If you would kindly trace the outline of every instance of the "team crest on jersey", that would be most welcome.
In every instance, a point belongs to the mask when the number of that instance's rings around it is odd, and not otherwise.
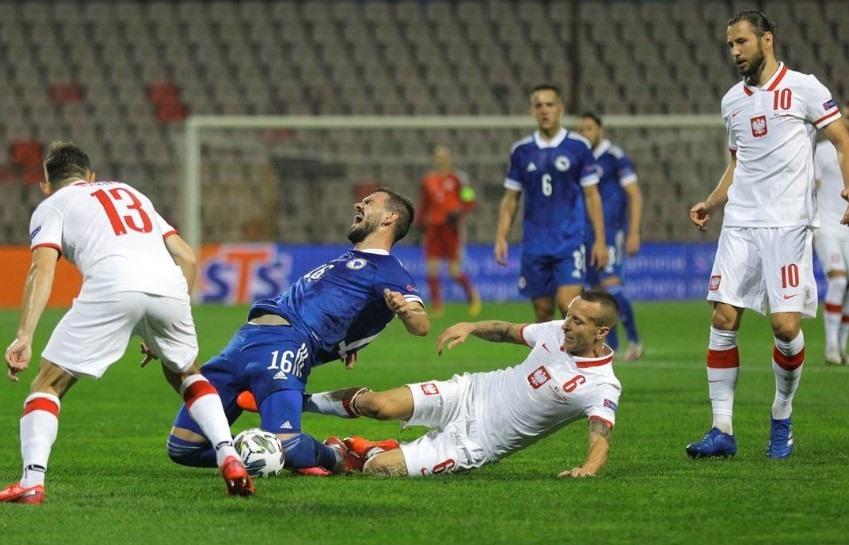
[[[518,281],[518,285],[519,289],[523,289],[527,286],[527,282],[524,276],[519,276]]]
[[[549,381],[551,377],[547,370],[544,366],[541,366],[528,375],[527,379],[532,388],[537,389]]]
[[[533,172],[537,170],[537,169],[536,165],[532,162],[527,166],[527,172]]]
[[[765,136],[768,132],[766,116],[762,115],[751,118],[751,125],[752,135],[759,138]]]
[[[30,234],[30,240],[32,241],[37,235],[41,230],[42,228],[41,226],[37,226]]]
[[[558,156],[555,160],[554,165],[555,163],[555,168],[559,171],[564,172],[569,169],[571,164],[567,156]]]
[[[434,383],[425,383],[421,384],[421,388],[424,394],[428,396],[433,395],[438,395],[439,391],[437,385]]]
[[[355,258],[350,260],[346,263],[346,267],[352,270],[359,270],[365,267],[366,263],[367,263],[365,259],[361,258]]]
[[[713,275],[710,279],[709,286],[709,290],[711,291],[715,291],[719,288],[721,280],[721,275]]]

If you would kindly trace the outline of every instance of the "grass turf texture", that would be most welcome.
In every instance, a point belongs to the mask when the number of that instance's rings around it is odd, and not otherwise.
[[[80,381],[65,398],[47,480],[48,503],[40,507],[0,504],[0,540],[3,544],[108,543],[346,543],[628,543],[849,543],[847,509],[849,435],[846,426],[849,367],[824,366],[821,321],[806,321],[807,362],[794,410],[796,453],[787,461],[770,461],[762,455],[769,431],[769,411],[774,389],[770,361],[772,345],[768,323],[750,312],[745,315],[740,343],[742,362],[734,415],[739,452],[735,460],[690,461],[683,445],[700,437],[710,425],[704,361],[710,307],[702,303],[659,303],[636,305],[647,349],[643,361],[615,365],[624,389],[608,464],[598,478],[572,481],[554,478],[560,470],[580,465],[586,450],[586,425],[578,422],[512,457],[471,474],[409,480],[285,477],[257,482],[257,495],[249,499],[225,497],[223,484],[215,471],[180,467],[169,461],[162,446],[180,402],[154,365],[139,370],[137,345],[99,381]],[[450,323],[466,319],[462,306],[450,306],[427,339],[409,337],[396,321],[362,355],[356,370],[346,371],[338,363],[314,370],[309,382],[311,391],[361,384],[380,389],[432,378],[444,379],[456,372],[494,369],[518,363],[527,352],[523,347],[472,340],[438,358],[434,349],[436,336]],[[32,368],[17,385],[4,381],[0,385],[0,479],[3,485],[20,477],[18,422]],[[321,439],[330,434],[413,439],[422,429],[399,431],[398,424],[305,415],[303,429]],[[196,307],[195,312],[203,360],[215,355],[245,318],[245,308]],[[481,319],[526,320],[531,313],[529,304],[486,305]],[[48,311],[40,328],[35,350],[40,350],[62,312]],[[12,339],[17,320],[16,312],[1,312],[0,327],[6,342]],[[256,415],[245,415],[234,427],[234,432],[257,425]]]

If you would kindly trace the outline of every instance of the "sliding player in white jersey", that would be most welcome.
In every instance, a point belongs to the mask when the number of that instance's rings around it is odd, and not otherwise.
[[[473,335],[489,341],[528,344],[532,349],[523,362],[511,368],[488,372],[458,375],[447,381],[432,381],[408,385],[384,392],[375,392],[360,388],[313,394],[311,406],[325,408],[317,412],[342,416],[365,416],[383,420],[398,419],[409,425],[424,425],[434,430],[411,442],[400,445],[394,440],[372,442],[357,436],[344,440],[350,449],[364,460],[364,473],[388,476],[421,476],[470,470],[501,459],[580,419],[589,419],[589,447],[583,465],[558,473],[560,477],[581,477],[595,475],[607,460],[610,432],[614,425],[621,387],[612,369],[613,351],[605,343],[606,336],[618,319],[618,304],[610,294],[591,290],[575,298],[568,307],[565,319],[531,325],[492,321],[456,324],[443,332],[438,341],[438,349],[453,348]]]
[[[217,392],[200,373],[195,361],[198,349],[188,296],[196,274],[193,251],[159,215],[148,198],[127,184],[116,182],[96,182],[88,156],[74,144],[57,143],[52,146],[44,163],[45,179],[40,188],[47,197],[33,212],[30,227],[32,263],[24,290],[21,316],[15,339],[4,354],[10,380],[18,381],[17,374],[26,369],[32,356],[32,337],[50,294],[56,262],[62,254],[78,267],[84,278],[80,294],[54,330],[42,354],[41,365],[25,401],[20,426],[23,478],[0,491],[0,502],[39,504],[45,500],[44,478],[52,445],[57,436],[60,400],[80,377],[98,378],[124,354],[132,334],[141,336],[148,350],[161,358],[167,381],[182,395],[193,416],[216,447],[217,462],[230,494],[252,495],[254,486],[232,444],[228,423]]]
[[[728,21],[727,45],[744,80],[731,88],[722,100],[722,115],[727,128],[731,160],[713,193],[690,209],[690,220],[703,231],[713,213],[725,204],[723,224],[707,297],[714,305],[707,360],[708,384],[714,423],[703,439],[687,446],[687,453],[694,458],[735,455],[737,448],[732,426],[733,401],[739,369],[737,335],[744,308],[770,314],[774,340],[772,360],[776,386],[767,456],[784,459],[794,451],[791,422],[792,402],[799,383],[805,356],[801,317],[815,317],[817,305],[817,293],[812,264],[812,234],[817,222],[814,194],[813,142],[817,128],[845,155],[841,167],[845,185],[849,179],[849,132],[843,123],[834,123],[841,115],[830,93],[814,76],[792,71],[776,60],[774,49],[775,26],[762,12],[745,10]]]
[[[835,197],[843,190],[843,177],[840,171],[839,157],[836,148],[827,140],[820,140],[816,146],[814,162],[817,191],[817,200],[820,228],[814,235],[814,248],[827,277],[827,289],[824,300],[824,316],[826,345],[825,361],[830,364],[849,363],[849,354],[846,349],[849,338],[849,291],[847,291],[847,271],[849,271],[849,229],[839,223],[846,209],[846,202]],[[849,124],[849,103],[844,105],[842,122]]]

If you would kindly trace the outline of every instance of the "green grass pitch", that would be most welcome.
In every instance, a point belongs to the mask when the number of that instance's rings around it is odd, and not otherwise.
[[[821,319],[805,322],[808,360],[795,406],[794,420],[797,451],[790,460],[778,462],[764,458],[774,381],[770,366],[771,336],[767,322],[750,312],[744,318],[740,344],[742,363],[734,421],[740,451],[734,460],[693,462],[684,455],[684,444],[700,437],[711,423],[704,364],[709,314],[706,303],[639,303],[637,313],[647,348],[643,361],[615,364],[623,390],[609,461],[599,477],[577,481],[556,480],[558,471],[581,463],[586,449],[586,425],[577,423],[509,458],[471,474],[411,480],[285,477],[257,482],[255,498],[228,498],[215,471],[180,467],[168,461],[163,444],[179,402],[154,365],[140,370],[136,346],[98,382],[80,381],[65,398],[47,480],[48,503],[42,506],[0,505],[0,544],[110,543],[279,543],[283,544],[440,543],[528,544],[537,543],[623,544],[628,543],[764,544],[849,543],[849,425],[849,367],[827,367],[823,362]],[[456,372],[494,369],[518,363],[527,351],[521,347],[473,340],[437,358],[434,339],[448,324],[465,319],[462,307],[452,306],[426,339],[409,337],[396,321],[362,354],[357,369],[346,371],[336,364],[314,370],[310,380],[311,391],[360,384],[380,389],[432,378],[447,378]],[[18,383],[0,382],[0,485],[18,480],[20,471],[18,419],[33,369]],[[244,319],[245,308],[196,307],[195,312],[203,360],[217,353]],[[413,439],[422,429],[400,431],[398,424],[305,415],[304,430],[320,438],[332,434]],[[486,305],[481,319],[528,320],[530,304]],[[50,311],[41,324],[35,349],[40,350],[62,312]],[[0,328],[6,343],[12,340],[18,313],[1,312]],[[255,415],[248,415],[235,424],[234,432],[257,424]]]

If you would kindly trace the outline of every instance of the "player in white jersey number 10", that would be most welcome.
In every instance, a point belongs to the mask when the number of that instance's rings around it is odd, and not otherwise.
[[[829,91],[814,76],[790,70],[775,57],[775,25],[761,11],[742,11],[727,23],[727,46],[743,80],[731,88],[722,99],[721,108],[731,153],[730,163],[710,196],[690,208],[690,220],[701,230],[705,230],[713,212],[724,205],[724,219],[706,298],[714,304],[707,357],[708,384],[713,416],[713,426],[702,439],[686,446],[687,454],[694,458],[733,456],[738,451],[732,427],[733,402],[739,371],[737,333],[745,307],[770,316],[774,339],[771,362],[775,377],[775,395],[771,413],[771,433],[765,454],[774,460],[789,457],[794,448],[791,419],[792,406],[806,356],[800,318],[816,316],[817,291],[813,273],[812,234],[818,223],[814,193],[814,136],[818,129],[842,152],[842,191],[828,196],[829,200],[849,196],[849,132],[845,124],[836,122],[842,116]],[[849,223],[849,211],[844,203],[841,223]]]
[[[588,420],[589,447],[582,465],[559,472],[560,477],[594,476],[607,461],[610,434],[622,389],[612,370],[613,351],[605,343],[606,336],[618,319],[618,306],[611,294],[591,290],[575,298],[568,307],[565,319],[538,324],[515,324],[497,321],[455,324],[443,332],[438,339],[438,351],[453,348],[473,335],[486,340],[528,345],[532,349],[522,363],[510,368],[480,373],[456,375],[449,380],[417,383],[382,392],[359,388],[312,394],[310,406],[314,412],[352,417],[363,416],[383,420],[402,420],[407,425],[422,425],[431,428],[431,432],[409,443],[401,444],[394,440],[370,441],[357,435],[344,440],[349,449],[364,462],[363,471],[368,474],[387,476],[423,476],[471,470],[506,457],[576,420]]]

